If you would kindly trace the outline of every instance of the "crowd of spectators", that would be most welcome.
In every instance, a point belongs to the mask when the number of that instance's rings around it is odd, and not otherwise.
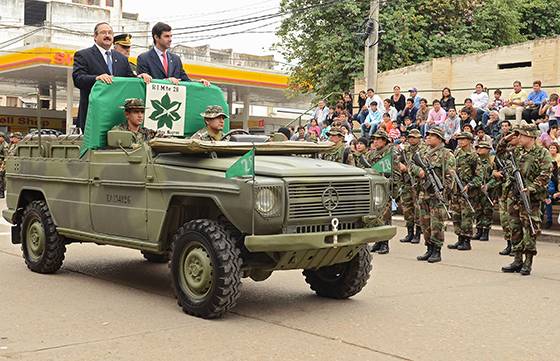
[[[346,93],[331,107],[323,100],[319,101],[311,119],[307,124],[292,130],[293,135],[290,140],[307,141],[319,141],[328,139],[327,133],[334,124],[342,128],[348,145],[355,146],[359,137],[369,139],[379,129],[385,130],[396,145],[402,145],[411,129],[418,129],[424,138],[427,131],[434,127],[440,127],[444,132],[446,146],[453,151],[457,146],[456,135],[463,131],[470,131],[474,137],[474,145],[482,141],[488,141],[495,146],[504,133],[509,132],[512,126],[524,123],[535,123],[542,133],[537,142],[549,150],[554,160],[555,172],[549,188],[549,197],[546,210],[545,229],[552,225],[552,205],[560,196],[558,191],[557,170],[560,160],[560,137],[557,120],[560,116],[559,95],[555,93],[549,95],[542,87],[541,81],[535,80],[530,91],[524,90],[520,81],[515,81],[510,91],[495,89],[491,92],[481,83],[476,84],[472,93],[466,99],[455,99],[449,87],[442,88],[440,99],[427,99],[421,96],[415,87],[408,89],[408,96],[404,96],[399,85],[394,86],[392,95],[384,99],[371,88],[358,93],[355,103],[352,94]]]

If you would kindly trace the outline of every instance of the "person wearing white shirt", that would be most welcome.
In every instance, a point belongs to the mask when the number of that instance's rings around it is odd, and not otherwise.
[[[477,123],[481,123],[483,114],[488,110],[487,108],[489,100],[488,93],[484,91],[484,87],[481,83],[477,83],[474,91],[471,95],[470,99],[471,98],[473,105],[477,112]]]

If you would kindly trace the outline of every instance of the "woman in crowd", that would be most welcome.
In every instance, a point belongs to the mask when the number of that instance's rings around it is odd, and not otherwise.
[[[551,144],[559,142],[558,141],[558,125],[552,125],[547,131],[542,133],[541,135],[538,139],[538,143],[540,143],[543,147],[548,148],[549,148]]]
[[[451,95],[451,91],[450,88],[446,87],[442,89],[442,97],[440,100],[441,107],[447,112],[450,108],[455,108],[455,98]]]
[[[405,95],[401,94],[401,90],[400,86],[396,85],[395,85],[393,89],[394,93],[390,100],[391,100],[391,105],[395,108],[396,108],[399,113],[400,114],[404,109],[406,104],[406,100]]]
[[[351,94],[349,92],[345,92],[343,96],[343,100],[345,109],[352,117],[353,112],[354,114],[353,107],[353,102]]]
[[[559,149],[559,145],[553,142],[548,148],[551,155],[553,159],[552,166],[553,164],[553,170],[551,178],[548,185],[547,190],[548,195],[545,201],[545,219],[544,228],[547,229],[551,227],[553,222],[552,215],[552,206],[560,196],[560,192],[558,192],[558,171]]]

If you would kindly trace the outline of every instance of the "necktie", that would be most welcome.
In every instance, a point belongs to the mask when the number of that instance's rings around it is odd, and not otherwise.
[[[111,54],[110,51],[106,51],[106,61],[108,68],[110,76],[111,75],[113,75],[113,66],[111,58]]]
[[[165,50],[162,55],[163,59],[163,66],[165,73],[166,76],[168,76],[168,65],[167,54]]]

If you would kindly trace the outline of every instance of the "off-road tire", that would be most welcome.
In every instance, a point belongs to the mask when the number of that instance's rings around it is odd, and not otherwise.
[[[58,234],[46,202],[39,199],[28,204],[24,211],[21,224],[21,234],[23,257],[27,266],[31,271],[44,274],[49,274],[58,271],[62,266],[66,250],[64,238]],[[43,246],[32,246],[32,240],[28,238],[28,234],[33,233],[30,238],[42,230],[44,239],[41,242]]]
[[[350,261],[343,263],[324,267],[314,270],[309,269],[302,271],[305,277],[305,281],[309,284],[311,289],[316,292],[318,296],[337,299],[345,299],[355,295],[360,292],[367,283],[372,269],[372,258],[365,245],[359,248],[356,255]]]
[[[170,256],[169,252],[167,252],[163,254],[158,254],[145,251],[141,251],[141,252],[143,256],[148,262],[155,263],[166,263],[170,260]]]
[[[171,258],[169,264],[171,271],[172,283],[178,303],[185,313],[195,316],[210,319],[219,317],[236,305],[240,292],[242,274],[241,270],[242,262],[239,249],[230,235],[221,224],[212,220],[203,219],[186,222],[179,228],[173,238],[171,249]],[[204,294],[197,294],[198,290],[193,291],[188,282],[200,274],[196,268],[202,254],[208,258],[201,261],[210,263],[207,267],[211,272],[206,274],[203,270],[201,278],[208,280],[202,289],[207,289]],[[195,252],[194,270],[186,266],[191,265],[188,260]],[[187,268],[191,271],[190,275]]]

